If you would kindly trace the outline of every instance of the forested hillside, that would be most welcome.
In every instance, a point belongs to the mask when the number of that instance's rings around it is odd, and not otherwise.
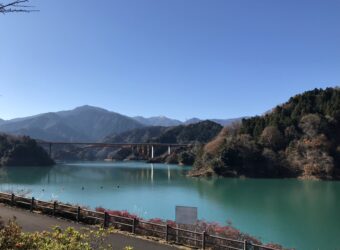
[[[11,136],[3,134],[0,134],[0,166],[49,166],[54,164],[54,162],[48,155],[44,149],[37,145],[36,141],[27,137],[21,137]]]
[[[170,127],[163,127],[157,126],[140,128],[127,131],[117,135],[112,135],[107,137],[104,141],[110,143],[135,143],[139,142],[144,143],[148,142],[165,143],[197,143],[195,142],[205,143],[209,141],[217,135],[221,130],[222,126],[217,123],[208,120],[188,125],[182,125]]]
[[[222,126],[214,122],[208,120],[188,125],[182,125],[171,127],[147,127],[135,129],[118,134],[119,135],[114,134],[105,138],[104,142],[109,143],[159,143],[182,144],[197,144],[202,145],[213,139],[222,130]],[[60,151],[55,151],[54,156],[59,160],[100,160],[108,158],[118,160],[123,160],[127,159],[134,160],[150,160],[150,153],[148,154],[146,149],[141,152],[127,148],[114,149],[110,148],[98,149],[89,149],[85,150],[73,147],[69,149],[63,147]],[[183,162],[179,159],[185,159],[184,161],[188,164],[192,164],[195,156],[193,149],[188,150],[184,148],[173,149],[172,153],[170,157],[166,156],[167,147],[155,147],[155,157],[154,161],[163,162],[169,162],[176,163]]]
[[[161,126],[151,126],[147,127],[130,130],[119,134],[114,134],[107,136],[104,140],[104,142],[111,143],[144,143],[149,142],[156,139],[169,128]]]
[[[294,96],[286,103],[275,108],[265,115],[244,119],[239,126],[225,127],[216,138],[205,145],[197,157],[192,175],[209,175],[214,174],[226,176],[279,177],[331,178],[338,178],[340,166],[340,88],[328,88],[326,89],[316,89]]]
[[[203,145],[211,140],[216,137],[223,127],[219,124],[208,120],[205,121],[200,122],[193,124],[176,126],[176,127],[169,128],[162,133],[159,137],[152,140],[152,142],[163,143],[192,144],[192,147],[186,148],[177,148],[169,155],[166,154],[167,148],[157,150],[157,157],[150,161],[157,162],[163,162],[180,164],[189,165],[193,165],[197,153],[199,148]]]

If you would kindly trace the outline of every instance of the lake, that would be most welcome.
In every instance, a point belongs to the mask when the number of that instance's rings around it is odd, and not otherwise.
[[[213,178],[194,178],[186,177],[186,173],[191,168],[174,165],[158,164],[150,164],[142,162],[77,162],[61,164],[51,167],[20,167],[0,168],[0,191],[7,192],[24,193],[37,199],[46,200],[56,199],[60,201],[89,206],[90,208],[101,207],[117,210],[126,210],[145,218],[154,218],[175,219],[175,205],[198,206],[198,218],[225,224],[230,220],[234,226],[244,232],[256,236],[265,242],[273,242],[303,250],[322,249],[340,249],[340,182],[332,181],[321,181],[286,179],[235,179]]]

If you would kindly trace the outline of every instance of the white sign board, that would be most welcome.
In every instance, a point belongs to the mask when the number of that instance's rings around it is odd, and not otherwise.
[[[176,207],[176,223],[179,224],[183,224],[192,225],[196,224],[197,220],[197,207],[196,207],[177,206]]]

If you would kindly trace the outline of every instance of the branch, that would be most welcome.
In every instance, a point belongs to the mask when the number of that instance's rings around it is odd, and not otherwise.
[[[24,4],[29,2],[29,0],[18,0],[10,2],[6,4],[4,4],[0,3],[0,13],[5,14],[5,13],[16,12],[29,12],[36,11],[38,10],[31,9],[35,7],[34,6],[26,5]]]

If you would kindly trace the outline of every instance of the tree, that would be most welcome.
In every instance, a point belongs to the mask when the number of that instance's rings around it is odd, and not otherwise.
[[[0,3],[0,13],[7,14],[5,13],[16,12],[28,12],[37,11],[31,8],[34,6],[26,5],[29,1],[30,0],[15,0],[17,1],[13,1],[6,3]]]
[[[315,89],[292,97],[289,101],[277,107],[265,115],[242,119],[240,129],[231,134],[228,128],[224,129],[214,140],[206,144],[203,153],[197,156],[194,167],[200,170],[196,173],[209,173],[209,169],[220,175],[230,176],[230,174],[263,177],[274,177],[281,176],[288,177],[297,176],[324,178],[340,178],[340,88],[328,88],[326,89]],[[191,173],[195,175],[195,169]]]
[[[321,122],[320,116],[316,114],[310,114],[303,116],[300,121],[299,126],[307,136],[312,137],[316,136],[318,133],[320,128]]]
[[[283,137],[277,127],[273,126],[267,126],[263,131],[260,138],[260,142],[266,147],[277,149],[283,144]]]

